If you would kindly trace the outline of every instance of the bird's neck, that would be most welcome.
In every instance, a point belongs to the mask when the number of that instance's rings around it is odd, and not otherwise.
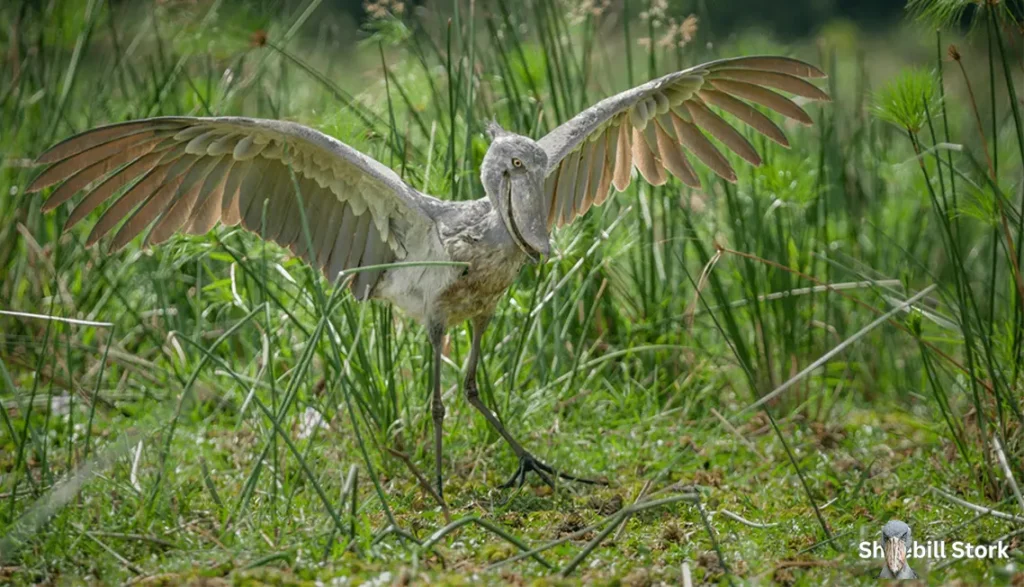
[[[518,246],[515,242],[500,214],[491,201],[488,201],[488,209],[481,221],[481,227],[484,232],[486,241],[499,249],[503,253],[511,257],[521,257],[524,264],[527,259],[526,255]]]
[[[897,575],[896,578],[901,579],[908,579],[917,578],[916,573],[910,568],[909,564],[905,564],[904,566]]]

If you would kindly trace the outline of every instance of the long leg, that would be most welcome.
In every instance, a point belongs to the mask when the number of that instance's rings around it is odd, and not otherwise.
[[[432,376],[432,391],[431,410],[434,428],[435,470],[438,495],[443,499],[442,454],[442,440],[443,430],[442,425],[445,414],[441,392],[440,370],[441,366],[441,358],[444,330],[443,326],[432,325],[428,327],[428,332],[433,351]]]
[[[523,448],[507,431],[494,412],[487,408],[479,396],[476,378],[477,367],[480,354],[483,334],[490,320],[491,316],[482,316],[472,319],[472,343],[464,385],[467,401],[478,410],[498,432],[510,446],[520,461],[518,469],[508,482],[502,484],[502,488],[523,484],[528,472],[535,471],[547,485],[555,486],[548,474],[569,480],[598,485],[600,481],[576,477],[560,472],[539,460]]]

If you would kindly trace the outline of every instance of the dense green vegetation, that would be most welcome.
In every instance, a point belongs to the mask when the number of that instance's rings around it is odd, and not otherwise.
[[[336,584],[434,579],[452,582],[680,583],[685,568],[697,583],[873,584],[881,563],[856,555],[889,518],[907,520],[919,540],[1008,541],[1011,560],[912,562],[930,582],[1021,582],[1024,464],[1024,282],[1020,276],[1024,223],[1023,49],[1018,2],[916,0],[900,28],[864,33],[846,21],[813,26],[817,37],[783,47],[768,22],[746,34],[703,6],[633,0],[622,3],[496,0],[429,4],[416,10],[393,0],[366,3],[370,17],[357,31],[347,13],[328,3],[157,2],[152,4],[13,0],[0,4],[0,442],[0,583],[79,582]],[[467,328],[450,332],[445,368],[447,512],[416,481],[430,465],[429,345],[421,328],[379,303],[360,304],[287,252],[239,230],[219,227],[206,237],[180,237],[154,250],[85,248],[88,225],[60,234],[71,205],[43,215],[41,194],[25,194],[34,156],[59,139],[102,123],[163,114],[234,114],[291,119],[321,129],[391,166],[416,187],[449,199],[482,197],[477,174],[489,119],[535,137],[611,92],[713,57],[758,53],[792,54],[823,66],[833,103],[808,105],[815,127],[786,126],[792,150],[751,137],[766,163],[757,170],[735,160],[740,182],[730,185],[701,169],[705,190],[635,184],[554,237],[554,258],[524,271],[486,335],[480,394],[535,454],[575,473],[607,477],[610,487],[530,485],[517,492],[493,490],[515,467],[513,454],[461,396],[461,372],[470,347]],[[1000,517],[978,513],[969,504],[1004,512]]]

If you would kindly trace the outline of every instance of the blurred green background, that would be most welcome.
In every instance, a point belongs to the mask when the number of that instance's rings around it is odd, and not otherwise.
[[[823,25],[834,20],[848,20],[867,30],[885,29],[900,23],[904,14],[904,5],[899,1],[880,0],[666,0],[667,9],[675,13],[686,11],[704,18],[711,35],[721,38],[745,29],[754,29],[789,39],[803,37],[814,33]],[[364,3],[359,0],[330,0],[326,4],[359,20],[367,18]],[[611,5],[620,11],[631,10],[637,13],[648,8],[647,2],[617,0]],[[411,6],[431,6],[431,2],[411,1],[405,3]],[[566,2],[566,5],[583,4],[586,0]]]

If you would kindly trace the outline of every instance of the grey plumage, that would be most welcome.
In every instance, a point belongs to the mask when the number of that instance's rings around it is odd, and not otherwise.
[[[907,553],[912,547],[911,531],[910,527],[902,521],[891,520],[882,527],[881,540],[885,555],[885,563],[878,577],[886,579],[914,579],[918,578],[917,574],[913,571],[907,562]]]
[[[119,249],[149,228],[146,244],[162,242],[176,232],[203,233],[219,222],[240,225],[288,248],[318,268],[332,281],[345,270],[391,263],[451,261],[468,263],[470,267],[432,266],[390,268],[358,273],[350,282],[355,297],[387,300],[424,325],[436,349],[449,326],[469,319],[474,325],[473,347],[465,384],[468,399],[504,436],[522,462],[513,482],[533,469],[550,482],[545,473],[557,474],[520,447],[476,396],[475,371],[484,329],[499,301],[524,264],[549,253],[549,231],[570,222],[630,184],[634,167],[649,183],[663,184],[671,173],[693,188],[701,185],[688,153],[730,182],[737,178],[718,144],[756,165],[762,160],[747,140],[709,106],[721,109],[775,142],[789,145],[781,129],[744,99],[808,125],[812,120],[802,108],[769,87],[814,100],[827,100],[829,96],[803,78],[825,77],[816,67],[784,57],[742,57],[715,61],[658,78],[597,103],[536,141],[503,130],[495,124],[489,130],[492,140],[480,170],[486,197],[472,202],[443,201],[413,189],[387,167],[327,135],[296,123],[236,117],[163,117],[104,126],[67,139],[42,154],[36,163],[50,165],[29,185],[28,192],[59,185],[44,205],[47,211],[70,200],[80,190],[87,194],[71,213],[66,228],[74,226],[105,201],[119,195],[94,226],[89,245],[118,228],[111,245]],[[434,389],[437,473],[440,478],[440,431],[444,410],[440,403],[440,384],[435,376]],[[300,195],[310,235],[303,230]],[[435,375],[441,358],[435,351]]]

